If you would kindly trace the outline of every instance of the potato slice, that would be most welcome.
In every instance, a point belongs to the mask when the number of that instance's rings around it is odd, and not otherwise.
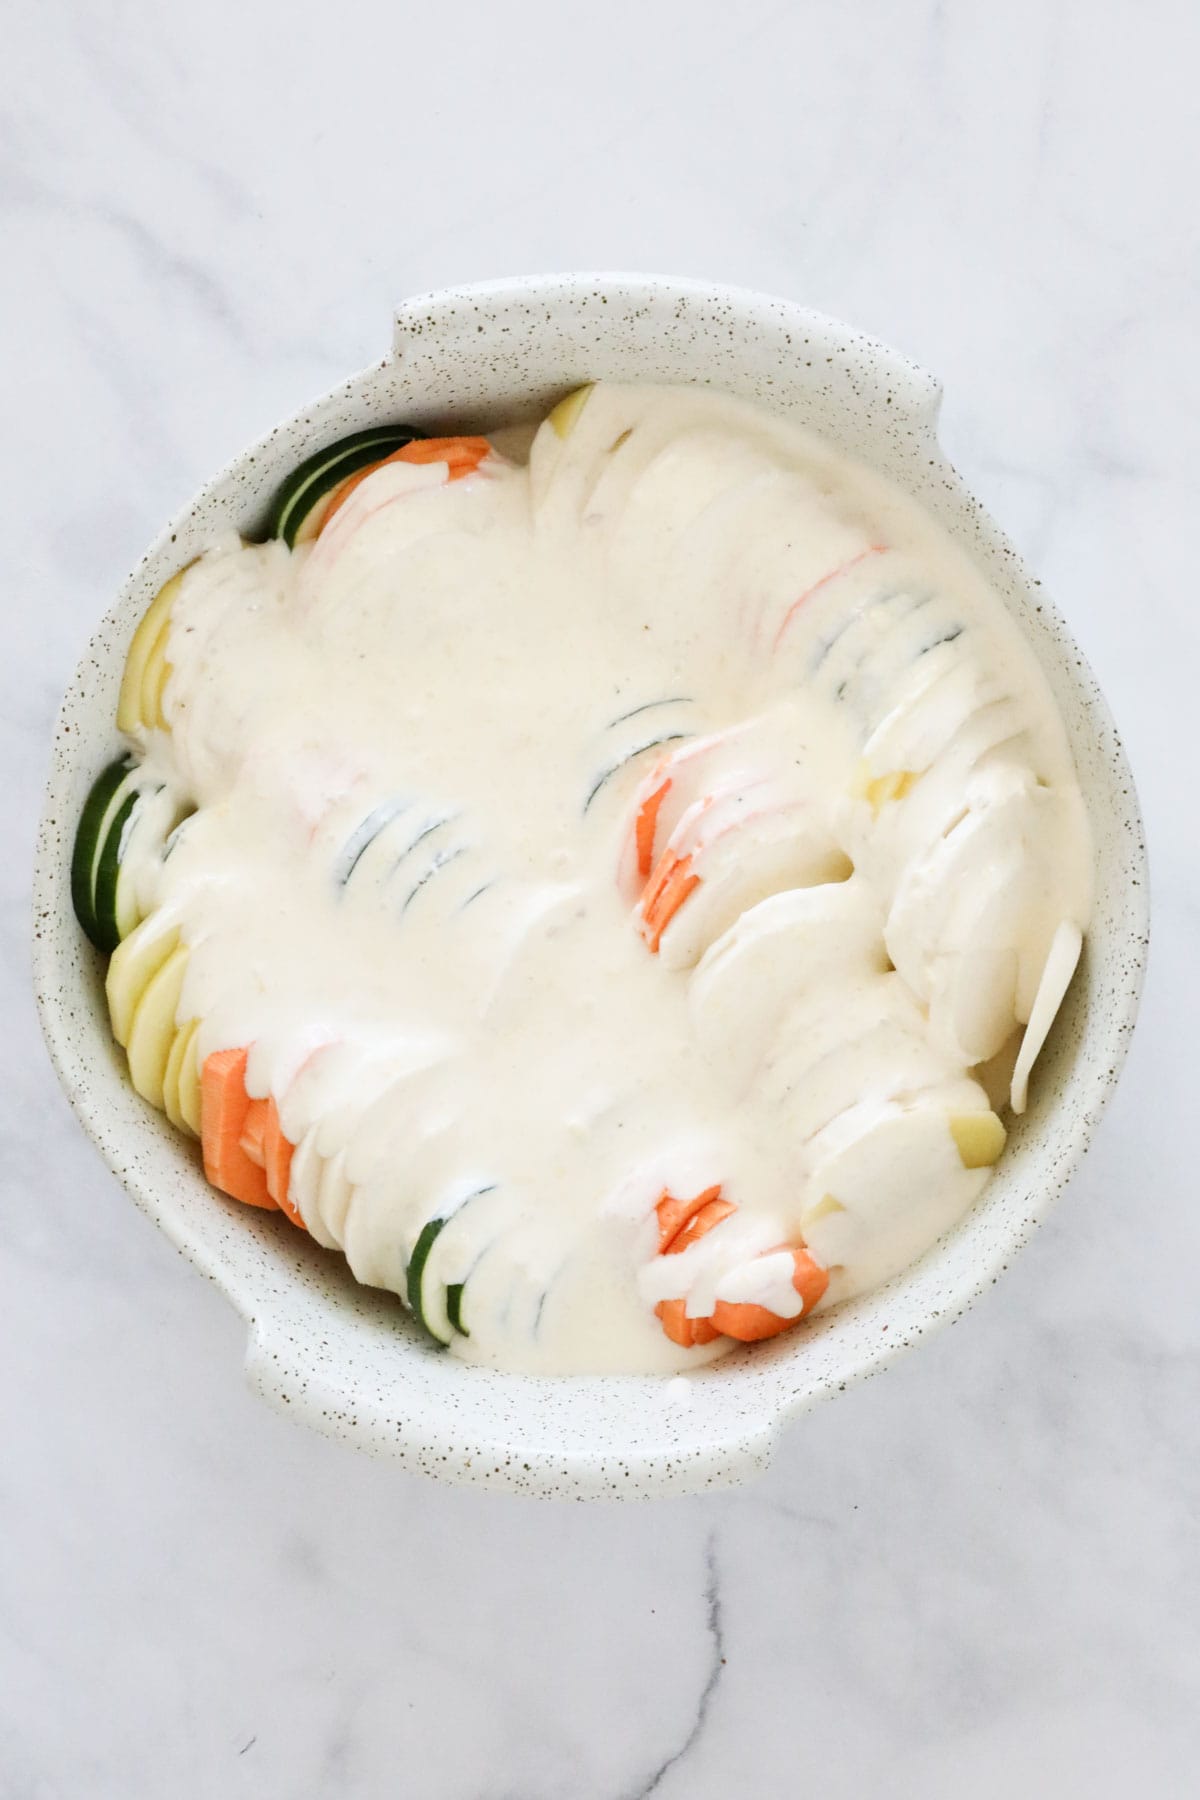
[[[163,1106],[169,1120],[178,1129],[188,1132],[192,1129],[183,1113],[180,1086],[180,1081],[185,1059],[192,1039],[199,1028],[198,1020],[189,1020],[179,1026],[172,1041],[163,1078]]]
[[[185,1128],[196,1138],[201,1137],[201,1090],[200,1067],[198,1055],[199,1039],[199,1021],[187,1040],[181,1061],[178,1084],[179,1110]]]
[[[594,383],[588,383],[573,391],[557,403],[547,415],[547,419],[560,439],[564,439],[569,435],[575,424],[594,387]]]
[[[139,624],[131,642],[122,678],[116,718],[118,729],[128,734],[134,734],[144,724],[142,701],[147,662],[163,633],[163,656],[165,660],[165,633],[169,620],[169,613],[180,587],[184,571],[180,571],[162,587]]]
[[[135,1090],[153,1105],[161,1109],[164,1105],[164,1080],[177,1028],[176,1019],[188,957],[187,947],[179,944],[162,964],[145,989],[135,1008],[127,1049],[130,1077]]]
[[[948,1123],[962,1162],[967,1169],[975,1169],[995,1164],[1005,1145],[1007,1134],[1004,1125],[994,1112],[979,1112],[950,1116]]]
[[[137,1006],[148,985],[179,943],[179,927],[159,913],[152,914],[118,945],[111,957],[105,983],[113,1034],[118,1044],[127,1046]]]

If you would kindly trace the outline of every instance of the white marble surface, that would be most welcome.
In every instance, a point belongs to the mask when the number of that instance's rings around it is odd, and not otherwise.
[[[0,1249],[0,1790],[2,1800],[435,1796],[437,1800],[581,1800],[818,1791],[828,1800],[1191,1795],[1199,1791],[1200,1234],[1189,1145],[1191,1026],[1200,1008],[1194,726],[1200,665],[1192,523],[1199,433],[1194,5],[1111,0],[838,4],[623,0],[590,10],[532,0],[447,13],[377,0],[308,16],[278,0],[188,8],[19,0],[7,9],[0,100],[3,607],[3,1078]],[[52,710],[89,627],[159,522],[251,435],[384,348],[394,299],[447,281],[572,265],[708,274],[795,296],[880,333],[944,377],[949,452],[1046,578],[1102,679],[1128,739],[1147,815],[1156,884],[1155,948],[1142,1023],[1123,1084],[1072,1195],[986,1304],[888,1374],[798,1424],[766,1479],[728,1497],[639,1507],[554,1507],[429,1486],[300,1431],[244,1392],[237,1319],[124,1198],[76,1127],[40,1048],[27,979],[27,870]]]

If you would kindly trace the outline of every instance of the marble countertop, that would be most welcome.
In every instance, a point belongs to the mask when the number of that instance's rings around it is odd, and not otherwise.
[[[1199,1789],[1200,1233],[1188,1133],[1189,1028],[1200,1010],[1200,864],[1194,827],[1199,628],[1191,545],[1199,428],[1196,8],[1131,0],[937,4],[614,3],[589,11],[533,0],[451,14],[374,2],[305,22],[279,0],[178,9],[19,0],[7,17],[2,99],[4,600],[2,965],[4,1114],[0,1232],[0,1800],[295,1800],[407,1795],[449,1800],[624,1800],[819,1790],[825,1799],[1189,1796]],[[534,269],[608,266],[708,275],[794,296],[889,339],[943,377],[948,451],[1046,580],[1105,685],[1140,779],[1155,874],[1155,944],[1142,1021],[1123,1082],[1072,1192],[994,1293],[954,1329],[794,1427],[767,1477],[729,1496],[638,1506],[553,1506],[432,1486],[306,1433],[254,1400],[242,1385],[243,1326],[123,1196],[77,1128],[40,1047],[27,978],[28,867],[53,711],[91,624],[159,524],[215,467],[273,420],[384,350],[393,302],[427,286]]]

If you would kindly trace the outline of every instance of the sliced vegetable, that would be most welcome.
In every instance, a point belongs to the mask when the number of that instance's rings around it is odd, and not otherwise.
[[[184,1065],[199,1028],[199,1020],[190,1020],[179,1026],[173,1037],[163,1079],[163,1107],[169,1120],[175,1127],[192,1135],[197,1135],[183,1112],[181,1085]]]
[[[718,1332],[744,1342],[760,1341],[787,1330],[813,1309],[828,1287],[829,1273],[810,1256],[806,1248],[783,1246],[791,1249],[794,1265],[792,1284],[803,1301],[803,1312],[792,1317],[783,1317],[767,1308],[753,1303],[716,1301],[712,1314],[712,1323]]]
[[[885,553],[888,546],[876,542],[856,553],[840,565],[829,571],[791,603],[776,633],[773,648],[778,649],[794,618],[805,605],[819,592],[840,577],[850,572],[868,558]]]
[[[114,951],[124,935],[118,909],[118,897],[121,851],[126,832],[139,799],[139,793],[132,775],[121,792],[120,804],[108,824],[96,866],[93,899],[97,944],[103,950]]]
[[[364,855],[394,820],[408,808],[410,802],[404,797],[395,797],[372,809],[352,833],[334,867],[333,880],[340,889],[347,885]]]
[[[406,1298],[415,1318],[437,1343],[448,1345],[454,1332],[469,1335],[463,1320],[463,1300],[467,1279],[453,1284],[446,1284],[439,1274],[434,1249],[446,1225],[461,1216],[463,1209],[472,1202],[495,1192],[495,1184],[489,1183],[467,1194],[424,1225],[416,1241],[406,1274]]]
[[[653,866],[654,841],[659,810],[671,786],[671,780],[669,776],[642,802],[637,815],[635,830],[637,869],[639,876],[644,880],[649,879]]]
[[[139,706],[140,723],[148,730],[167,728],[162,703],[162,694],[170,668],[166,657],[171,622],[167,617],[146,660],[142,678]]]
[[[659,1228],[659,1254],[666,1254],[686,1225],[699,1213],[720,1196],[720,1183],[704,1190],[692,1198],[685,1200],[677,1199],[665,1190],[656,1204],[656,1211]]]
[[[165,860],[174,844],[180,824],[195,811],[190,804],[161,786],[140,788],[135,804],[116,832],[115,852],[118,864],[111,917],[118,937],[124,939],[144,917],[137,884],[139,873],[153,859]]]
[[[717,1300],[710,1317],[698,1318],[688,1315],[686,1296],[663,1300],[654,1309],[670,1341],[686,1348],[708,1343],[721,1334],[748,1342],[767,1338],[787,1329],[812,1309],[828,1287],[829,1274],[803,1246],[782,1246],[793,1255],[792,1285],[803,1301],[802,1312],[786,1318],[758,1304]],[[708,1188],[689,1200],[678,1200],[665,1190],[657,1204],[660,1255],[681,1254],[737,1209],[734,1204],[720,1198],[720,1185]]]
[[[918,774],[910,770],[897,770],[872,778],[869,767],[865,762],[860,767],[854,788],[855,797],[865,798],[876,816],[885,804],[905,798],[918,778]]]
[[[109,941],[110,931],[102,931],[95,915],[95,885],[96,867],[113,818],[128,796],[128,777],[136,771],[137,764],[130,758],[124,757],[110,764],[95,781],[84,803],[74,843],[71,872],[71,891],[73,907],[80,924],[89,938],[98,948],[109,950],[115,946]]]
[[[448,469],[448,480],[453,481],[473,472],[491,451],[490,441],[482,437],[447,437],[415,440],[359,470],[342,481],[330,498],[321,516],[317,530],[323,530],[361,482],[378,469],[390,463],[401,462],[418,465],[445,463]]]
[[[569,435],[593,390],[595,383],[587,383],[568,394],[555,405],[547,415],[547,421],[560,439],[564,439]]]
[[[96,947],[109,954],[138,924],[142,916],[132,868],[126,862],[127,849],[136,842],[140,854],[133,861],[140,865],[142,852],[156,848],[164,855],[166,835],[177,826],[186,809],[184,802],[159,801],[165,790],[131,757],[110,764],[92,787],[83,808],[73,850],[71,877],[72,902],[82,927]]]
[[[689,1348],[711,1342],[721,1335],[709,1319],[689,1317],[686,1312],[686,1301],[682,1298],[661,1301],[655,1310],[669,1339],[682,1347]]]
[[[168,956],[148,983],[136,1005],[128,1037],[127,1050],[130,1079],[135,1090],[152,1105],[160,1109],[164,1107],[164,1080],[173,1043],[177,1033],[176,1019],[188,957],[187,947],[180,943]]]
[[[462,1304],[465,1286],[465,1282],[450,1284],[447,1288],[447,1313],[448,1321],[453,1330],[464,1336],[470,1336],[462,1316]]]
[[[182,1056],[179,1073],[179,1108],[184,1124],[193,1136],[201,1138],[202,1112],[201,1077],[199,1058],[199,1022],[190,1034]]]
[[[265,1171],[265,1161],[263,1143],[269,1106],[265,1098],[251,1099],[247,1107],[238,1146],[254,1164]]]
[[[446,1221],[440,1217],[427,1221],[418,1236],[407,1271],[407,1297],[409,1306],[417,1320],[432,1337],[444,1344],[449,1342],[449,1335],[443,1336],[435,1329],[436,1308],[428,1303],[424,1288],[425,1272],[431,1250]]]
[[[142,711],[146,665],[166,629],[170,611],[186,570],[181,570],[161,588],[136,629],[128,651],[119,695],[116,722],[119,730],[132,735],[151,721],[145,718]],[[163,635],[163,655],[165,660],[165,635]]]
[[[160,912],[151,915],[117,946],[111,958],[106,977],[106,992],[114,1038],[121,1047],[127,1045],[137,1005],[150,982],[179,944],[179,928]]]
[[[206,1178],[230,1197],[265,1209],[276,1210],[276,1203],[268,1190],[265,1171],[246,1152],[241,1143],[252,1103],[244,1088],[248,1051],[246,1047],[215,1051],[206,1058],[201,1075],[201,1140]]]
[[[964,1167],[973,1169],[993,1165],[1002,1153],[1007,1135],[1004,1125],[993,1111],[981,1111],[950,1116],[949,1127]]]
[[[351,435],[321,449],[298,466],[277,491],[266,520],[264,536],[280,538],[292,548],[305,521],[315,514],[318,525],[324,510],[321,504],[344,479],[356,471],[379,461],[420,436],[418,428],[405,425],[387,425],[372,427]]]
[[[665,1250],[664,1254],[674,1255],[682,1253],[711,1229],[736,1210],[734,1203],[718,1198],[713,1198],[693,1214]]]
[[[266,1102],[267,1110],[262,1139],[263,1164],[269,1193],[292,1223],[302,1229],[306,1229],[304,1219],[289,1196],[290,1172],[294,1146],[283,1133],[277,1104],[273,1097]]]
[[[663,932],[686,899],[700,883],[700,876],[694,872],[691,854],[680,857],[667,849],[648,885],[641,904],[641,931],[652,954],[658,952]]]
[[[690,1199],[680,1200],[664,1190],[656,1206],[659,1229],[659,1253],[664,1255],[680,1253],[736,1209],[732,1203],[720,1199],[720,1183],[702,1191]],[[681,1347],[689,1348],[713,1341],[719,1334],[708,1319],[688,1317],[685,1299],[681,1297],[662,1301],[654,1308],[666,1335]]]

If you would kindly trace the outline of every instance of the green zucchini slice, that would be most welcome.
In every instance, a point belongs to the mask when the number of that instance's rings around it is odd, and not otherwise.
[[[110,764],[95,781],[84,803],[74,844],[71,872],[72,903],[80,924],[91,941],[103,951],[116,946],[109,942],[113,920],[102,926],[96,912],[96,886],[98,866],[110,837],[110,829],[115,817],[135,795],[130,788],[130,777],[136,775],[138,765],[132,758],[124,757]]]
[[[316,506],[346,477],[379,461],[423,435],[417,428],[405,425],[371,427],[320,449],[298,466],[279,488],[269,509],[264,536],[280,538],[291,548],[305,520]]]

